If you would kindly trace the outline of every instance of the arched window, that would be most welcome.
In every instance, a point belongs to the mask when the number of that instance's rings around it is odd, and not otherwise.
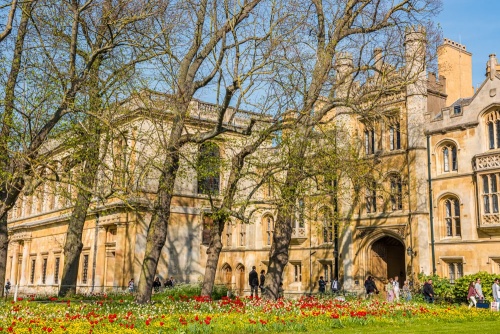
[[[452,143],[446,143],[442,148],[442,164],[443,172],[457,171],[458,169],[457,150],[456,146]]]
[[[449,237],[457,236],[461,236],[460,212],[460,204],[457,198],[449,198],[444,201],[444,207],[446,232],[446,236]]]
[[[495,110],[485,115],[485,121],[487,129],[488,141],[488,149],[496,149],[500,148],[500,110]]]
[[[198,194],[216,195],[219,193],[220,177],[220,151],[218,146],[213,143],[210,142],[202,144],[200,148],[197,167],[198,177]]]
[[[274,230],[274,221],[272,216],[268,215],[266,215],[263,219],[263,223],[265,232],[264,239],[265,237],[264,243],[269,246],[272,242],[272,238]]]
[[[231,220],[226,223],[226,246],[228,247],[232,247],[232,232],[233,228]]]
[[[392,211],[401,210],[402,210],[403,207],[402,202],[402,183],[401,176],[397,174],[393,174],[390,178],[390,199]]]

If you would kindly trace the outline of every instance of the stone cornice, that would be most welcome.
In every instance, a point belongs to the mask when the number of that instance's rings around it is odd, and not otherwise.
[[[445,134],[449,132],[458,131],[462,131],[469,128],[473,128],[478,126],[479,122],[475,121],[474,122],[470,122],[451,126],[445,127],[441,127],[437,129],[430,130],[426,130],[425,133],[426,135]]]

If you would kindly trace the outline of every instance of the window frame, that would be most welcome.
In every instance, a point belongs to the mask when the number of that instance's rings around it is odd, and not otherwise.
[[[461,205],[460,200],[456,197],[451,197],[451,196],[444,199],[442,204],[444,209],[444,219],[445,237],[450,238],[455,238],[453,237],[462,238],[461,227]]]
[[[81,280],[82,284],[86,284],[88,283],[89,259],[89,253],[85,253],[83,254],[82,255],[82,275]]]

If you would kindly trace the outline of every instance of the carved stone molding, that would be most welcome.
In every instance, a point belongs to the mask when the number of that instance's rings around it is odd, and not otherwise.
[[[491,153],[486,155],[480,156],[475,156],[473,165],[474,166],[474,170],[479,171],[493,169],[500,168],[500,153]]]
[[[391,231],[391,232],[396,234],[402,239],[404,239],[406,235],[406,225],[399,225],[395,226],[380,226],[372,227],[374,226],[366,227],[358,227],[355,236],[358,239],[362,239],[371,235],[372,234],[376,232],[386,232]]]
[[[31,240],[32,237],[31,232],[27,231],[18,231],[20,232],[16,232],[11,236],[10,241],[23,241]]]

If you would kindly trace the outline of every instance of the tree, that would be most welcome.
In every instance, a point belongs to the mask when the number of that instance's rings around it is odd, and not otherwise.
[[[95,5],[95,9],[101,16],[98,23],[93,23],[92,12],[81,18],[81,24],[86,28],[81,31],[88,43],[89,50],[103,48],[112,40],[119,50],[114,50],[106,57],[100,54],[89,72],[89,79],[86,87],[87,97],[80,108],[86,110],[83,120],[74,126],[70,140],[70,145],[65,150],[72,152],[73,160],[81,167],[76,176],[78,189],[68,224],[64,248],[64,264],[59,295],[64,296],[69,293],[76,293],[76,287],[80,256],[83,247],[82,236],[84,225],[91,202],[99,195],[96,189],[99,168],[103,167],[102,162],[110,151],[107,147],[114,136],[110,131],[113,126],[114,118],[122,114],[114,115],[117,102],[113,99],[113,95],[109,96],[110,92],[124,91],[125,82],[132,81],[131,75],[139,75],[134,70],[137,65],[153,57],[147,52],[143,53],[134,52],[134,47],[141,39],[142,34],[147,35],[155,32],[147,27],[146,21],[152,22],[151,18],[164,14],[162,6],[146,4],[139,9],[130,2],[123,2],[121,10],[113,7],[112,1],[107,0]],[[117,167],[111,166],[113,174],[121,174]],[[123,157],[119,156],[111,158],[112,162]],[[110,193],[117,189],[111,186]],[[92,25],[96,25],[95,29],[91,29]]]
[[[311,12],[306,12],[302,20],[309,23],[296,37],[306,42],[297,42],[296,52],[289,55],[289,59],[293,59],[295,68],[303,69],[295,74],[294,81],[283,75],[279,78],[283,89],[289,89],[287,93],[297,97],[295,106],[291,109],[296,111],[296,121],[293,135],[288,141],[287,166],[281,191],[281,200],[277,206],[277,216],[270,253],[268,272],[266,279],[266,291],[269,298],[277,298],[279,285],[285,266],[288,262],[288,251],[292,234],[292,228],[296,213],[296,204],[300,197],[300,185],[306,176],[306,156],[310,149],[315,127],[333,114],[337,119],[342,118],[342,114],[358,114],[368,118],[377,113],[377,107],[388,93],[400,90],[417,77],[414,72],[404,74],[396,80],[400,67],[396,66],[380,68],[371,52],[375,46],[383,45],[389,57],[396,62],[403,57],[398,52],[397,45],[402,45],[401,38],[404,34],[401,28],[420,22],[440,3],[433,1],[403,1],[394,2],[381,0],[373,1],[313,1],[301,4],[303,8],[311,8]]]
[[[149,8],[146,3],[136,2],[121,3],[120,13],[129,13],[108,21],[94,22],[94,16],[110,19],[107,12],[101,13],[107,1],[75,1],[68,2],[47,1],[42,4],[36,0],[23,2],[19,27],[12,29],[17,31],[16,40],[11,43],[7,37],[1,43],[13,48],[4,54],[10,58],[10,68],[6,81],[1,83],[5,98],[2,104],[2,131],[0,135],[1,182],[0,191],[0,280],[4,279],[8,239],[7,226],[7,214],[14,204],[26,183],[32,182],[45,172],[45,166],[49,165],[46,160],[51,154],[47,141],[56,129],[54,136],[65,130],[60,121],[70,121],[68,116],[79,111],[84,94],[80,95],[89,82],[90,74],[96,63],[105,59],[121,46],[132,42],[124,28],[134,25],[127,20],[138,21],[142,8]],[[93,31],[104,31],[108,35],[96,37]],[[96,24],[102,24],[100,30],[96,28]]]
[[[272,38],[274,25],[274,13],[279,14],[280,6],[273,3],[259,11],[261,0],[246,1],[241,3],[202,0],[190,2],[190,6],[175,2],[171,3],[168,20],[162,17],[158,22],[162,27],[163,35],[156,39],[158,49],[166,52],[168,56],[159,58],[159,72],[164,74],[162,78],[169,95],[169,107],[173,116],[172,126],[163,142],[163,151],[164,159],[161,165],[161,172],[150,224],[148,228],[145,255],[141,270],[136,302],[145,303],[150,300],[152,285],[161,251],[165,244],[174,184],[179,167],[180,148],[187,143],[199,144],[229,130],[225,125],[226,113],[234,97],[244,99],[246,91],[252,87],[245,87],[245,80],[266,68],[261,65],[266,63],[265,57],[274,47]],[[207,130],[190,133],[185,126],[189,115],[189,105],[195,94],[215,83],[215,90],[220,104],[217,108],[216,123]],[[251,131],[254,122],[252,120],[243,132]],[[247,45],[249,51],[243,50]],[[243,62],[246,58],[250,63]]]

